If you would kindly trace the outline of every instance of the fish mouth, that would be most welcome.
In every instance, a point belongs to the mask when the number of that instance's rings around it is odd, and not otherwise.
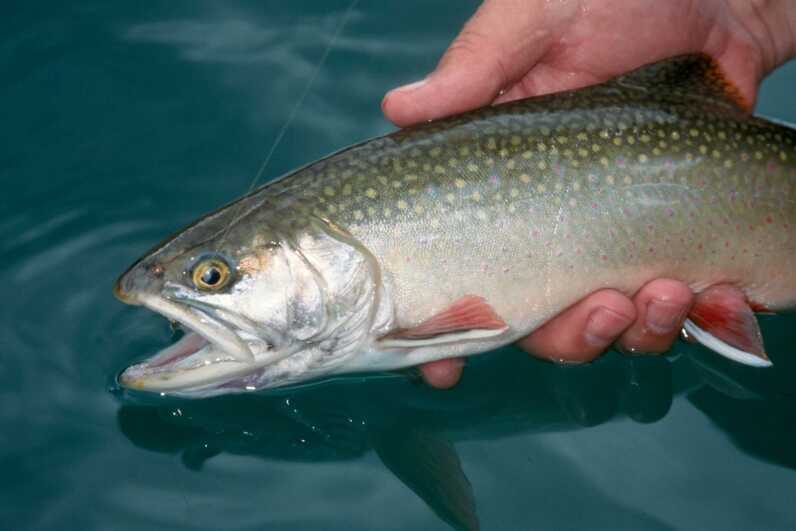
[[[230,323],[234,318],[214,308],[186,300],[171,300],[157,295],[137,294],[137,303],[178,323],[187,332],[180,340],[141,362],[130,366],[121,373],[118,380],[121,385],[130,389],[162,393],[171,392],[184,393],[215,388],[255,372],[292,354],[293,350],[272,338],[267,339],[246,323]]]

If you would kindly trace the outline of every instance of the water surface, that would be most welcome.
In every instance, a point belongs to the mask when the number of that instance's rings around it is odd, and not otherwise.
[[[115,302],[109,289],[116,275],[153,243],[208,210],[244,192],[305,87],[349,4],[341,1],[122,4],[83,0],[5,7],[0,51],[3,134],[0,146],[0,270],[5,304],[0,306],[0,466],[0,520],[7,529],[285,529],[296,530],[447,529],[479,518],[483,529],[792,529],[796,520],[796,404],[793,317],[764,318],[762,325],[775,368],[766,372],[733,365],[700,348],[679,345],[668,358],[630,360],[612,354],[587,367],[563,368],[533,360],[512,349],[472,360],[458,389],[435,391],[399,376],[343,380],[303,390],[186,403],[119,396],[108,391],[116,370],[169,342],[172,335],[164,318]],[[268,166],[265,179],[273,177],[345,145],[390,130],[377,105],[386,89],[427,73],[476,2],[410,1],[390,3],[363,1],[355,8]],[[763,87],[759,111],[796,123],[796,63],[779,70]]]

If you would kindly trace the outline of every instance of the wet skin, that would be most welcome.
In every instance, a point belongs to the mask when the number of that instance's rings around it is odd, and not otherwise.
[[[792,57],[795,48],[788,25],[796,23],[784,2],[770,2],[762,9],[754,10],[750,2],[704,1],[695,10],[693,2],[682,0],[654,4],[632,0],[623,1],[622,9],[587,0],[558,4],[535,1],[494,0],[485,2],[465,26],[443,56],[436,70],[423,80],[389,92],[381,105],[386,117],[401,127],[483,106],[597,83],[648,62],[687,52],[705,52],[717,59],[750,108],[756,99],[757,88],[764,75]],[[626,352],[660,353],[670,349],[694,300],[690,289],[684,283],[669,279],[657,279],[642,287],[631,299],[615,290],[600,290],[580,301],[517,343],[527,351],[541,357],[576,362],[590,361],[614,344]],[[448,359],[425,364],[421,369],[426,381],[434,387],[447,388],[457,384],[464,366],[463,359]]]

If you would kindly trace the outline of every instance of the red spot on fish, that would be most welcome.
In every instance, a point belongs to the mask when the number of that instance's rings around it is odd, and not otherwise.
[[[766,221],[768,224],[772,224],[773,223],[773,219],[770,215],[766,217]]]
[[[593,204],[591,205],[593,209],[597,209],[598,207],[599,206],[595,203],[591,203]]]
[[[703,249],[703,245],[701,242],[698,246],[698,249],[701,250]]]

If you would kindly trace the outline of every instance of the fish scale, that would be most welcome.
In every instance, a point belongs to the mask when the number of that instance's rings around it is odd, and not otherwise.
[[[267,272],[274,248],[291,247],[326,285],[348,270],[372,274],[370,330],[341,342],[361,349],[325,372],[392,368],[488,350],[522,337],[587,294],[607,286],[631,294],[651,279],[666,277],[684,281],[697,293],[720,284],[740,291],[712,298],[727,305],[734,296],[774,311],[796,304],[796,236],[796,130],[748,114],[734,89],[726,84],[712,60],[703,56],[684,56],[642,68],[601,85],[493,106],[399,131],[340,151],[271,183],[205,217],[146,256],[138,265],[175,263],[166,276],[181,282],[180,262],[206,251],[232,257],[241,265],[244,278]],[[497,333],[477,323],[450,336],[451,321],[477,319],[478,308],[506,327]],[[347,266],[336,245],[319,252],[327,236],[356,250],[359,265]],[[313,357],[305,354],[303,365],[284,363],[279,378],[303,379]],[[327,293],[326,309],[342,316],[346,306]],[[314,258],[301,254],[306,244],[321,254]],[[447,327],[434,338],[425,336],[434,326]],[[117,294],[136,282],[122,279]],[[412,329],[424,329],[422,341],[412,335]],[[471,305],[449,310],[459,300]],[[306,297],[306,288],[300,287],[295,296]]]

